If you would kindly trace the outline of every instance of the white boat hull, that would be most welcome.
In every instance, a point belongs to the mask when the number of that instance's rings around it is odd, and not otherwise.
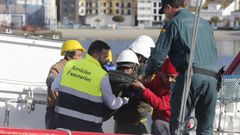
[[[27,37],[22,37],[0,34],[0,58],[1,58],[0,75],[0,126],[5,126],[19,128],[26,128],[45,129],[45,117],[46,105],[43,103],[46,102],[46,96],[47,92],[45,82],[49,70],[51,66],[62,58],[60,55],[60,48],[63,41],[51,40],[35,39]],[[238,103],[234,103],[224,110],[220,110],[219,105],[217,106],[216,111],[216,117],[214,127],[216,130],[219,126],[219,116],[220,112],[223,112],[222,119],[220,125],[220,129],[227,131],[228,130],[232,130],[236,131],[240,129],[240,107]],[[105,132],[113,132],[113,121],[112,119],[106,122],[105,121],[103,128]],[[30,111],[32,102],[35,103],[35,109]],[[224,133],[227,134],[235,134],[233,133]],[[22,103],[15,103],[17,102],[24,102]]]

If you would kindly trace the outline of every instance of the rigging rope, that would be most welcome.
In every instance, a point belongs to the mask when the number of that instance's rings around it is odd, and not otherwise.
[[[192,65],[194,58],[195,50],[196,40],[198,28],[200,16],[201,8],[202,4],[202,0],[197,0],[196,3],[196,11],[194,20],[193,35],[191,44],[191,48],[190,53],[188,66],[187,73],[185,75],[184,82],[184,86],[182,98],[180,112],[179,117],[179,121],[177,130],[174,132],[179,135],[185,132],[186,132],[185,128],[185,118],[186,106],[187,98],[189,93],[191,82],[192,75],[193,73],[192,69]]]

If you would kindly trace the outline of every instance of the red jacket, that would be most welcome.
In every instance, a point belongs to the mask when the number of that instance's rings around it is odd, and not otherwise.
[[[169,122],[170,120],[170,111],[171,113],[170,106],[170,87],[166,88],[166,86],[162,85],[162,83],[158,74],[157,74],[153,80],[152,80],[148,83],[144,83],[144,85],[146,88],[143,92],[143,96],[144,100],[150,104],[153,108],[153,110],[152,119],[154,120],[158,119],[163,120]]]

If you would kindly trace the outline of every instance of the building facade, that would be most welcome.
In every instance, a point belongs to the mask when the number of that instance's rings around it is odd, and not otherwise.
[[[197,6],[195,5],[199,6],[200,5],[200,1],[198,0],[191,0],[190,2],[190,6],[193,7]],[[207,0],[202,0],[202,6],[206,1]],[[198,4],[196,3],[199,2]]]
[[[230,23],[230,27],[232,27],[234,29],[240,29],[240,11],[234,11],[236,12],[231,12],[231,16],[230,21],[231,19]]]
[[[219,22],[217,24],[218,26],[223,27],[232,27],[234,22],[231,16],[232,16],[231,13],[236,11],[239,10],[239,0],[235,0],[230,2],[229,3],[226,7],[223,7],[223,4],[218,2],[217,4],[216,2],[208,4],[208,8],[206,9],[202,9],[201,13],[201,17],[207,20],[212,21],[210,20],[214,17],[218,17],[219,18]]]
[[[58,19],[61,23],[65,25],[68,24],[78,24],[95,26],[96,25],[106,26],[109,24],[114,24],[113,20],[112,22],[112,17],[115,15],[122,15],[125,19],[126,20],[122,23],[120,24],[124,25],[134,25],[135,21],[136,11],[132,6],[132,3],[137,0],[57,0],[59,4],[58,9],[59,10],[60,8],[60,11],[58,11],[59,15],[58,15],[60,19]],[[135,17],[133,13],[134,13],[135,11]]]
[[[113,25],[116,23],[112,21],[112,17],[115,15],[122,15],[125,19],[125,21],[120,24],[125,25],[129,25],[131,26],[135,24],[135,20],[136,12],[135,14],[133,13],[137,11],[133,9],[133,4],[135,0],[84,0],[85,4],[85,14],[81,14],[79,19],[85,19],[79,22],[83,22],[88,25],[94,26],[98,25],[103,26],[108,26]],[[84,10],[84,7],[81,7],[82,10]]]
[[[45,14],[44,7],[44,0],[16,0],[17,9],[15,10],[18,10],[22,12],[21,10],[23,10],[25,15],[26,15],[26,24],[27,24],[43,27],[44,25],[44,18]],[[21,9],[22,8],[24,9]]]
[[[56,30],[57,24],[57,9],[56,0],[45,0],[44,3],[44,11],[45,15],[44,18],[44,22],[45,26],[51,30]]]
[[[71,25],[78,24],[79,22],[79,0],[58,0],[59,4],[58,6],[59,10],[58,9],[59,15],[59,20],[61,23],[61,24],[66,26]]]
[[[161,0],[138,0],[137,11],[137,16],[138,26],[145,27],[149,27],[156,26],[162,24],[162,23],[164,19],[164,15],[159,14],[159,11],[162,7]]]
[[[6,1],[1,1],[0,6],[0,14],[2,14],[2,16],[6,16],[3,18],[7,18],[5,17],[8,16],[7,22],[7,26],[11,26],[13,28],[21,28],[25,25],[27,24],[37,26],[44,26],[44,5],[43,0],[4,0]],[[4,24],[6,21],[6,19],[4,19]],[[6,15],[4,15],[5,13]]]
[[[152,0],[138,0],[137,11],[137,16],[138,26],[152,26],[153,17],[152,10]]]
[[[161,0],[152,0],[153,7],[152,12],[153,10],[153,20],[152,25],[155,26],[161,26],[162,25],[165,18],[165,15],[161,14],[159,13],[161,12],[159,12],[162,7],[162,5]]]

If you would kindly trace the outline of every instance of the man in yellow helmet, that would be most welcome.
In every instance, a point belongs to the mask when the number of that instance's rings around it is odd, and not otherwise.
[[[54,111],[56,103],[56,100],[58,96],[58,93],[51,90],[51,84],[54,79],[57,75],[63,68],[65,64],[68,60],[75,59],[80,59],[83,57],[83,53],[86,51],[82,45],[76,40],[68,40],[64,42],[61,49],[61,55],[65,57],[52,66],[50,70],[47,78],[46,83],[48,87],[47,105],[45,117],[45,125],[47,129],[54,129],[56,128],[55,121],[55,111]]]

